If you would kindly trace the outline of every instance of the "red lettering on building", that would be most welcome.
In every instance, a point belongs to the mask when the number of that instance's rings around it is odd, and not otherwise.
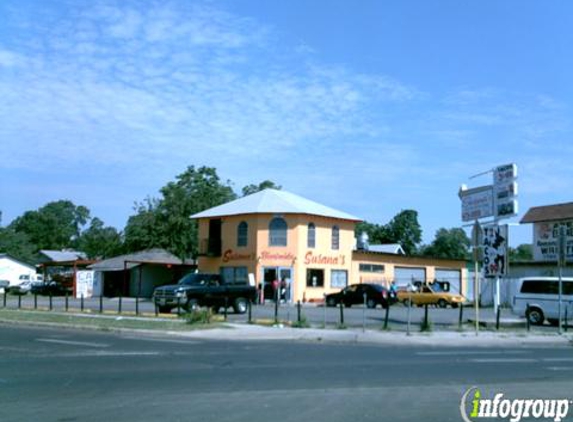
[[[224,262],[244,260],[251,260],[253,255],[249,254],[245,254],[235,253],[230,249],[225,251],[222,257],[222,261]]]
[[[307,265],[315,264],[324,265],[345,265],[345,255],[333,256],[328,256],[320,254],[315,256],[312,251],[308,251],[305,256],[304,264]]]
[[[284,253],[276,252],[278,253],[272,253],[267,251],[263,251],[260,256],[261,260],[280,261],[291,261],[295,259],[295,257],[292,253],[288,252]]]

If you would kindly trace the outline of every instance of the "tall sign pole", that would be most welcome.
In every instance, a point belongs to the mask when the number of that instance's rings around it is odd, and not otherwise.
[[[562,317],[562,298],[563,290],[562,269],[565,264],[566,260],[567,227],[562,224],[559,226],[558,257],[558,267],[559,283],[558,292],[558,312],[559,320],[558,322],[559,326],[558,330],[559,334],[562,334],[562,328],[563,324]]]
[[[479,261],[483,260],[484,277],[495,278],[494,307],[497,315],[500,304],[500,277],[507,276],[508,258],[507,254],[508,246],[508,226],[499,226],[499,220],[512,217],[518,214],[517,191],[517,166],[513,163],[495,167],[491,170],[475,175],[470,178],[493,173],[493,184],[469,189],[463,184],[458,193],[461,201],[462,221],[467,223],[474,220],[472,235],[474,250],[474,268],[475,272],[474,287],[476,322],[476,336],[479,331],[479,308],[480,296]],[[483,230],[480,224],[480,219],[487,219],[493,218]],[[483,257],[479,255],[483,251]]]
[[[475,318],[475,329],[476,337],[479,333],[479,294],[480,290],[479,275],[479,266],[478,262],[480,261],[480,246],[482,242],[482,229],[480,225],[478,220],[475,221],[472,231],[473,254],[474,262],[474,296]]]

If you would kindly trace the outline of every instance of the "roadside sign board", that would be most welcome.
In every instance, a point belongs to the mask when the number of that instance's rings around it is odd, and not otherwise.
[[[462,205],[462,222],[474,221],[483,218],[491,217],[494,215],[493,192],[492,186],[489,185],[470,189],[460,189],[459,194]]]
[[[557,261],[562,263],[573,262],[573,220],[566,220],[559,222],[540,222],[534,223],[533,244],[533,257],[535,261],[553,262]]]
[[[496,167],[493,173],[493,185],[494,207],[495,218],[505,218],[513,216],[518,213],[518,204],[516,198],[518,193],[518,189],[516,180],[517,176],[517,166],[514,164],[509,164]]]
[[[507,257],[508,241],[508,225],[491,225],[483,228],[483,259],[484,277],[501,277],[507,275],[507,265],[508,261]]]

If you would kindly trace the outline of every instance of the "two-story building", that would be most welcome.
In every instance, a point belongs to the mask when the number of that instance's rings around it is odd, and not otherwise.
[[[392,280],[404,284],[412,280],[432,281],[441,273],[455,276],[452,285],[457,291],[464,291],[466,274],[465,261],[449,260],[433,260],[373,251],[356,250],[355,227],[360,218],[317,203],[285,191],[267,189],[190,216],[199,222],[199,253],[198,266],[200,271],[220,273],[229,282],[251,282],[260,288],[265,299],[273,298],[276,286],[272,283],[280,283],[281,299],[288,301],[310,301],[321,300],[326,293],[338,290],[352,283],[373,282],[388,285]]]

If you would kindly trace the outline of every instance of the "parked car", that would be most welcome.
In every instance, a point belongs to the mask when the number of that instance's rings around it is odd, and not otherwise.
[[[32,294],[45,295],[59,296],[64,295],[67,293],[71,293],[69,289],[57,282],[53,281],[47,282],[41,282],[33,283],[30,290]]]
[[[9,287],[10,283],[10,281],[8,280],[0,280],[0,293],[2,293],[6,292],[8,287]]]
[[[532,325],[542,325],[546,319],[552,325],[559,325],[559,279],[555,277],[526,277],[518,280],[518,291],[513,299],[513,305],[512,309],[515,314],[526,317]],[[573,310],[573,278],[568,278],[562,277],[562,318],[564,318],[565,312],[570,316]]]
[[[31,281],[24,281],[19,284],[8,287],[8,293],[16,295],[25,295],[27,294],[31,291],[32,283]]]
[[[413,286],[412,290],[405,288],[399,289],[397,292],[397,299],[406,306],[410,304],[421,306],[426,305],[435,305],[441,308],[446,308],[449,304],[452,308],[456,308],[467,300],[463,296],[449,291],[444,291],[438,290],[436,286],[432,287],[431,285],[422,284],[417,286]]]
[[[348,286],[336,293],[328,294],[325,299],[326,306],[332,307],[338,305],[342,302],[347,307],[354,305],[364,304],[364,296],[366,293],[366,306],[371,309],[376,308],[379,304],[382,308],[386,308],[393,303],[392,302],[389,291],[384,286],[377,284],[372,284],[365,283],[361,284],[353,284]]]

